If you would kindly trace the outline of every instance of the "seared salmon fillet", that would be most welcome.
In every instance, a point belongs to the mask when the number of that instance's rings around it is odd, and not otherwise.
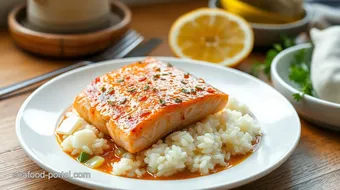
[[[101,131],[110,135],[116,144],[124,148],[131,153],[136,153],[148,147],[169,133],[182,128],[200,120],[213,113],[217,112],[226,106],[228,99],[228,95],[216,89],[201,79],[174,67],[170,64],[159,61],[153,58],[148,58],[143,61],[128,65],[97,78],[88,85],[76,98],[73,106],[84,119],[95,126]]]

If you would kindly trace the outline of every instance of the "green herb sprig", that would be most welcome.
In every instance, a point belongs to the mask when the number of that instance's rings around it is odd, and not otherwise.
[[[281,38],[281,43],[278,43],[274,44],[272,49],[268,50],[264,62],[255,62],[250,73],[251,74],[254,76],[257,76],[262,72],[266,75],[269,80],[270,78],[270,70],[273,59],[282,51],[285,49],[286,49],[295,45],[294,39],[289,37],[285,35],[282,35]]]
[[[301,50],[296,53],[295,52],[294,58],[291,63],[289,70],[289,80],[295,83],[300,88],[301,92],[299,93],[295,93],[292,95],[293,97],[296,101],[300,101],[306,93],[307,94],[312,96],[316,96],[315,92],[313,88],[312,83],[310,76],[311,57],[312,51],[310,50]]]

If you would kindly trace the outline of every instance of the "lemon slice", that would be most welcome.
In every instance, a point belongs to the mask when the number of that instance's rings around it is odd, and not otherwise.
[[[243,18],[228,12],[221,9],[201,8],[188,13],[177,19],[172,26],[169,35],[169,44],[173,52],[179,57],[188,58],[206,61],[232,67],[238,65],[244,58],[248,56],[252,49],[254,41],[253,32],[249,24]]]

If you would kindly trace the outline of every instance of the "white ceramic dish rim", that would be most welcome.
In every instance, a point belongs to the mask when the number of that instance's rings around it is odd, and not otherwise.
[[[304,10],[305,14],[303,18],[297,21],[289,23],[281,24],[264,24],[249,22],[251,26],[255,29],[259,29],[274,30],[278,30],[291,29],[302,26],[308,23],[310,19],[310,15],[309,10],[307,7],[304,7]],[[221,0],[210,0],[209,5],[209,7],[220,8],[221,8],[216,5],[216,3]]]
[[[310,48],[313,46],[309,43],[305,43],[307,44],[300,44],[286,49],[279,53],[274,59],[271,66],[271,70],[272,74],[278,81],[280,83],[293,94],[296,93],[302,93],[296,89],[283,80],[278,73],[277,68],[278,65],[280,60],[281,59],[289,53],[298,51],[298,50]],[[316,102],[325,106],[333,107],[339,109],[340,109],[340,104],[335,103],[324,100],[308,95],[304,95],[304,98],[308,101],[312,101]]]
[[[123,60],[131,62],[143,59],[146,57],[137,57],[135,58],[120,59],[112,61],[108,61],[101,63],[80,68],[70,71],[52,79],[40,87],[31,94],[25,101],[21,107],[18,113],[16,120],[16,134],[20,144],[31,160],[32,160],[41,167],[49,172],[60,172],[59,170],[54,168],[50,166],[45,165],[43,161],[37,157],[25,143],[22,136],[20,134],[20,119],[23,115],[23,111],[31,99],[41,90],[45,87],[56,81],[61,79],[65,76],[88,69],[100,66],[101,65],[118,63]],[[280,157],[279,161],[267,168],[267,170],[264,170],[254,175],[232,183],[226,184],[216,184],[213,186],[208,187],[214,189],[223,187],[227,185],[230,189],[250,182],[260,178],[268,174],[277,168],[281,165],[288,159],[295,149],[299,141],[301,130],[298,126],[297,133],[297,138],[293,140],[295,143]],[[182,59],[169,57],[156,57],[157,59],[171,61],[181,61],[194,62],[195,64],[208,66],[215,67],[221,69],[227,70],[230,72],[236,73],[243,76],[243,77],[250,78],[270,87],[269,85],[260,80],[256,78],[241,72],[237,70],[232,69],[221,66],[215,65],[201,61],[194,61],[186,59]],[[63,180],[82,186],[85,186],[91,188],[106,188],[102,185],[98,186],[95,182],[88,181],[81,179],[69,179],[67,178]],[[281,94],[277,92],[278,96],[280,96],[287,104],[293,112],[294,118],[298,118],[296,121],[300,127],[300,122],[297,114],[292,106],[287,99],[284,98]],[[176,180],[172,180],[169,182],[174,182],[178,180]],[[187,181],[185,180],[179,180],[180,181]],[[167,181],[166,179],[161,181]],[[196,177],[192,179],[197,179]]]

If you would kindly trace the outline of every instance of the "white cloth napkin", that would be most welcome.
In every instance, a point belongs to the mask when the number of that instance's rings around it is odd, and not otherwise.
[[[309,24],[310,28],[314,28],[323,29],[327,28],[333,25],[340,25],[340,1],[337,2],[339,3],[338,7],[327,6],[322,4],[306,4],[305,6],[308,11],[310,14],[310,22]]]
[[[313,86],[318,96],[322,99],[340,104],[340,26],[333,26],[323,30],[315,29],[315,28],[310,31],[310,34],[314,47],[311,66],[311,78]]]

